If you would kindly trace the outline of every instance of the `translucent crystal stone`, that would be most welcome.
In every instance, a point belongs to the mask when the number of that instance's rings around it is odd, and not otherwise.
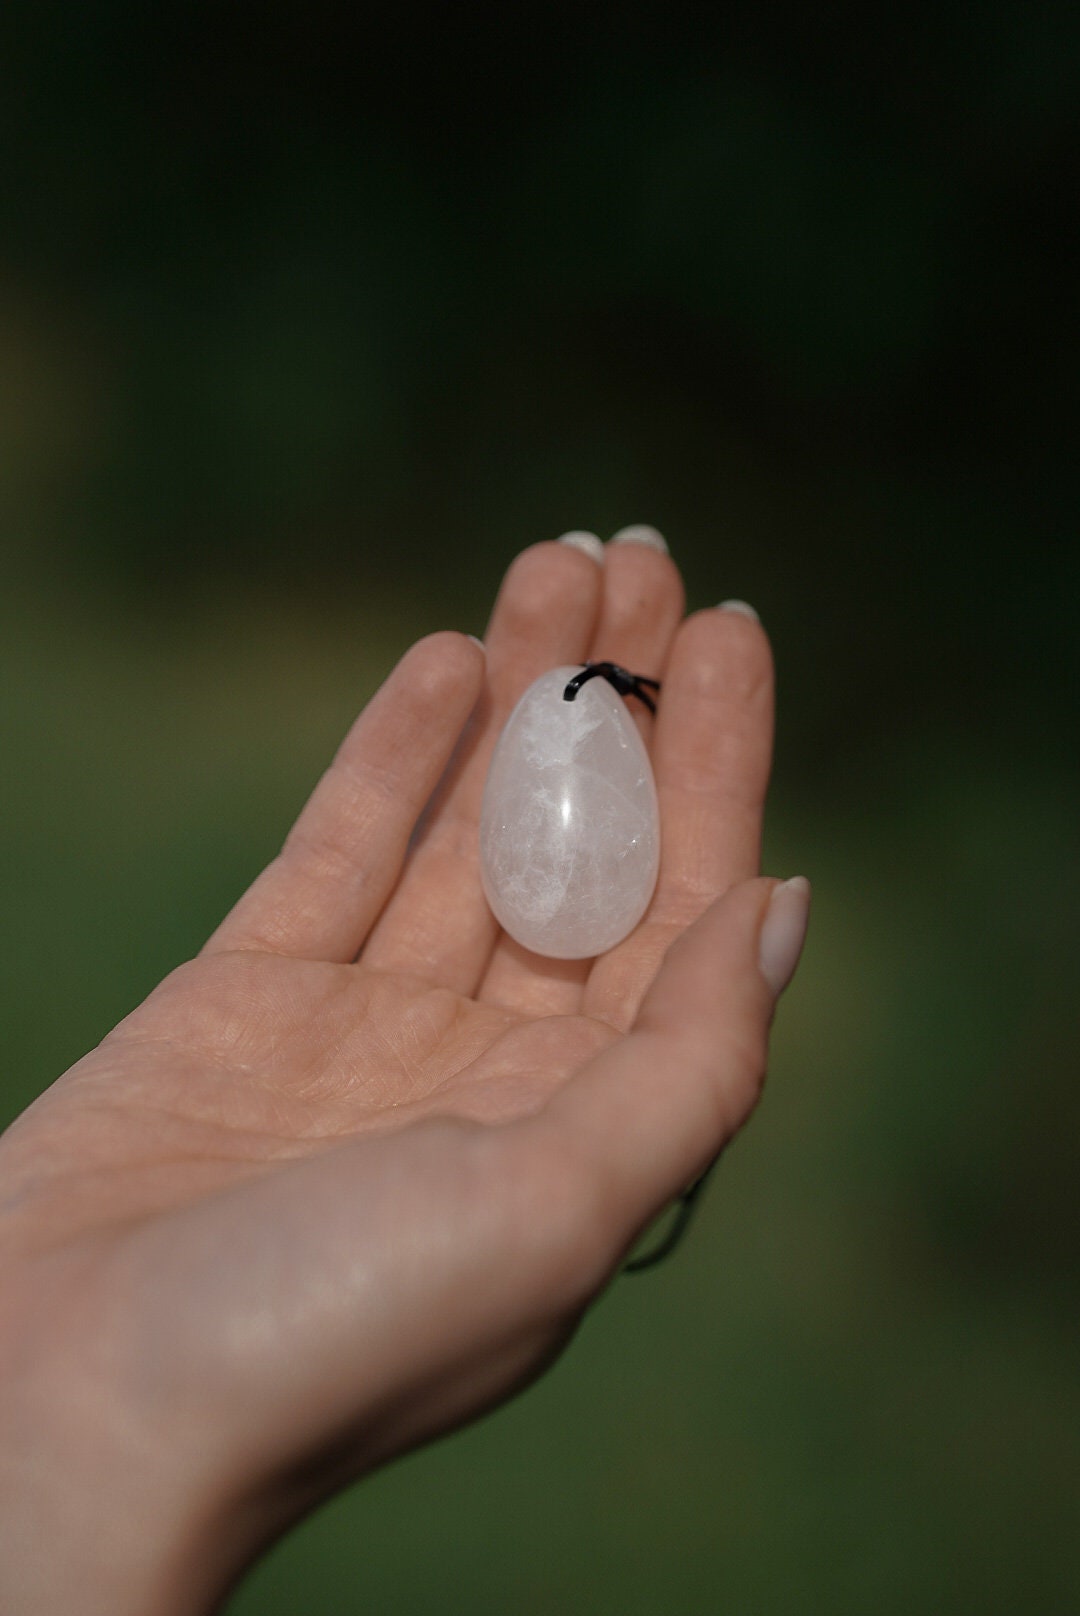
[[[502,927],[527,949],[555,958],[588,958],[622,941],[640,920],[651,898],[658,872],[660,837],[657,794],[647,751],[624,701],[602,676],[583,684],[572,701],[563,700],[563,690],[581,665],[556,668],[533,682],[515,707],[498,742],[486,782],[480,822],[481,872],[487,900]]]

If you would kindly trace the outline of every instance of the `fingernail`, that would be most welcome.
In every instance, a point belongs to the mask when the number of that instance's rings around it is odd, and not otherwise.
[[[573,530],[561,535],[556,542],[581,551],[587,555],[600,566],[604,563],[604,546],[597,535],[588,531]]]
[[[466,637],[480,648],[486,655],[486,648],[483,641],[479,637],[470,634]]]
[[[759,945],[759,967],[775,997],[779,997],[793,976],[802,950],[808,924],[811,889],[809,881],[799,875],[774,888],[761,931]]]
[[[609,541],[612,545],[633,544],[645,546],[665,555],[669,553],[667,544],[661,533],[655,528],[649,525],[638,524],[625,527],[616,532]]]
[[[721,611],[733,612],[744,616],[755,622],[760,622],[759,613],[748,603],[738,599],[729,599],[720,603],[717,609]]]

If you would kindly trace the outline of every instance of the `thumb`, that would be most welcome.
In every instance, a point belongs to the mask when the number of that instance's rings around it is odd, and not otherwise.
[[[600,1238],[625,1248],[661,1209],[697,1178],[748,1118],[761,1092],[766,1066],[768,1032],[776,1001],[794,972],[805,939],[811,887],[803,877],[785,883],[760,878],[737,885],[710,907],[670,948],[629,1036],[600,1055],[552,1099],[543,1116],[556,1132],[558,1146],[580,1165],[599,1201]]]

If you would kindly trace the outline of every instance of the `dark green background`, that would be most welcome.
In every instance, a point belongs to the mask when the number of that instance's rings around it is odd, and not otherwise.
[[[3,765],[3,1114],[10,1117],[198,943],[270,852],[354,712],[407,643],[435,625],[479,630],[502,569],[519,547],[567,528],[656,522],[685,570],[693,606],[740,594],[756,603],[775,640],[780,682],[779,748],[767,867],[814,878],[817,904],[806,963],[780,1017],[768,1101],[717,1177],[690,1244],[666,1272],[617,1284],[556,1372],[507,1412],[361,1486],[295,1535],[252,1576],[230,1610],[246,1613],[757,1613],[1068,1612],[1079,1605],[1077,1290],[1080,1220],[1077,958],[1080,906],[1076,720],[1077,9],[1026,4],[695,8],[657,5],[231,6],[7,3],[0,24],[0,646]]]

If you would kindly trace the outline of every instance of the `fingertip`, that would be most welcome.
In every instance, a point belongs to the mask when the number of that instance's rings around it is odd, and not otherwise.
[[[615,533],[608,542],[611,546],[632,545],[650,549],[659,554],[669,555],[669,548],[663,535],[654,526],[647,524],[632,524],[622,528]]]
[[[668,671],[669,684],[675,676],[686,689],[707,697],[714,695],[726,702],[771,691],[773,672],[772,652],[768,635],[757,619],[718,608],[706,608],[693,613],[683,621],[673,642]]]
[[[435,702],[445,697],[448,691],[472,684],[478,688],[483,678],[486,661],[483,644],[472,636],[454,630],[440,630],[423,637],[408,650],[399,665],[418,694]]]
[[[577,594],[599,597],[602,587],[602,571],[584,550],[557,540],[540,541],[521,551],[510,564],[499,593],[537,616],[556,608],[570,587]]]
[[[762,669],[771,677],[772,669],[772,653],[769,635],[755,610],[741,602],[726,602],[704,614],[712,618],[713,630],[732,657],[740,659],[750,667]]]
[[[583,530],[571,530],[560,535],[556,542],[564,546],[575,549],[589,557],[597,566],[604,566],[605,550],[603,543],[595,533]]]
[[[603,607],[591,655],[598,659],[611,659],[644,674],[660,676],[685,609],[685,591],[677,563],[664,551],[639,543],[609,541]]]
[[[812,888],[806,877],[799,876],[773,884],[761,928],[759,943],[759,968],[775,999],[779,998],[794,976],[802,953],[808,927]]]
[[[495,662],[500,665],[508,658],[519,660],[524,649],[543,653],[545,658],[538,670],[584,654],[600,605],[604,587],[604,571],[583,550],[552,540],[531,545],[516,557],[506,572],[493,610],[486,637]],[[571,657],[563,655],[573,647]]]
[[[684,1022],[687,1003],[706,1012],[714,1005],[718,979],[742,979],[749,984],[758,973],[759,938],[773,892],[781,884],[770,877],[755,877],[736,883],[712,901],[667,950],[655,981],[644,998],[636,1025],[650,1025],[658,1017],[676,1031]],[[677,980],[677,996],[670,990]]]
[[[755,623],[760,623],[760,616],[754,607],[747,602],[736,598],[731,598],[721,602],[716,609],[721,612],[733,613],[746,618]]]
[[[768,641],[768,636],[759,616],[751,608],[737,609],[738,603],[724,603],[717,606],[702,608],[688,615],[685,621],[686,625],[696,624],[700,632],[710,631],[713,635],[721,634],[731,637],[733,642]]]

